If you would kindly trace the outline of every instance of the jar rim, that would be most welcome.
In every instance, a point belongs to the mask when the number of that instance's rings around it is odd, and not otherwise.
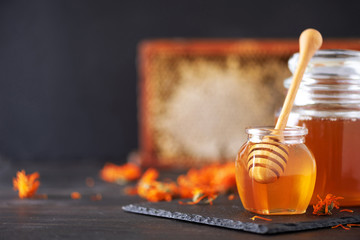
[[[330,49],[325,50],[320,50],[316,51],[314,55],[311,59],[305,71],[303,79],[311,78],[309,79],[316,78],[335,79],[340,77],[342,79],[356,80],[354,84],[359,84],[360,66],[360,51],[350,50]],[[299,58],[299,53],[294,53],[290,58],[288,62],[288,66],[290,71],[294,74]]]
[[[353,50],[337,49],[324,49],[316,51],[309,64],[314,63],[320,61],[324,61],[324,59],[328,59],[326,60],[332,59],[335,61],[347,60],[351,59],[360,61],[360,51]],[[293,54],[292,58],[298,59],[299,53],[294,53],[296,54]]]
[[[253,127],[247,127],[245,130],[247,134],[251,135],[276,136],[293,137],[300,136],[304,136],[308,134],[308,130],[306,127],[300,126],[288,126],[284,129],[282,130],[276,129],[272,126],[257,126]]]

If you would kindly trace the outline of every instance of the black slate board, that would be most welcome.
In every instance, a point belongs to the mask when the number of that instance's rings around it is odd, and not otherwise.
[[[316,216],[312,214],[312,207],[309,207],[306,214],[296,215],[264,216],[272,219],[271,222],[258,219],[253,222],[250,218],[257,214],[246,211],[243,207],[239,199],[231,201],[224,198],[220,198],[215,201],[213,205],[198,204],[196,205],[180,205],[178,201],[153,203],[149,202],[126,205],[122,207],[123,210],[129,212],[173,219],[233,229],[246,231],[261,234],[272,234],[296,231],[308,230],[329,227],[340,224],[356,223],[360,223],[360,207],[352,207],[353,213],[344,212],[334,209],[332,216]]]

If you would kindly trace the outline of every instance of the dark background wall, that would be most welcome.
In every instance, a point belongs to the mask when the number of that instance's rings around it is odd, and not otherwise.
[[[11,1],[0,1],[0,154],[15,161],[70,161],[74,159],[91,158],[100,161],[110,160],[120,162],[124,161],[128,152],[137,148],[137,102],[136,47],[142,39],[169,37],[232,37],[297,37],[302,30],[308,27],[314,27],[320,30],[325,37],[360,37],[360,1],[354,1],[316,1],[242,1],[238,0],[226,1],[209,0],[205,1],[185,0],[169,1],[120,1],[79,1],[75,0]]]

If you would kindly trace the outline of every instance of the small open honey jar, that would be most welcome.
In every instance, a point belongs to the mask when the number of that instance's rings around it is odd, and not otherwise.
[[[316,176],[316,166],[314,158],[312,154],[304,143],[304,138],[308,131],[306,127],[287,127],[283,130],[278,130],[271,127],[256,127],[254,128],[247,128],[248,140],[239,150],[236,160],[236,177],[238,192],[245,209],[260,214],[272,215],[293,214],[300,214],[305,213],[310,201],[314,188]],[[264,173],[271,177],[271,182],[262,181],[261,176],[256,176]],[[275,141],[277,147],[273,148]],[[263,154],[266,150],[267,154]]]

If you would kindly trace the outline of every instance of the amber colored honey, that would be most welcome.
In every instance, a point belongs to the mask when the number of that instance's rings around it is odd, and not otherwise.
[[[318,194],[323,198],[329,193],[345,198],[339,202],[343,206],[360,205],[360,119],[319,118],[308,118],[299,121],[298,125],[308,127],[309,133],[306,137],[306,145],[314,154],[317,166],[317,175],[315,188],[311,203],[315,204],[318,200],[316,196]]]
[[[289,158],[284,173],[275,182],[267,184],[261,184],[250,178],[247,169],[247,159],[249,149],[253,143],[247,142],[240,150],[237,156],[236,163],[236,178],[238,190],[244,208],[255,213],[276,215],[283,214],[300,214],[305,212],[311,198],[315,182],[316,174],[316,169],[315,162],[312,155],[308,150],[304,144],[297,144],[289,145]]]

